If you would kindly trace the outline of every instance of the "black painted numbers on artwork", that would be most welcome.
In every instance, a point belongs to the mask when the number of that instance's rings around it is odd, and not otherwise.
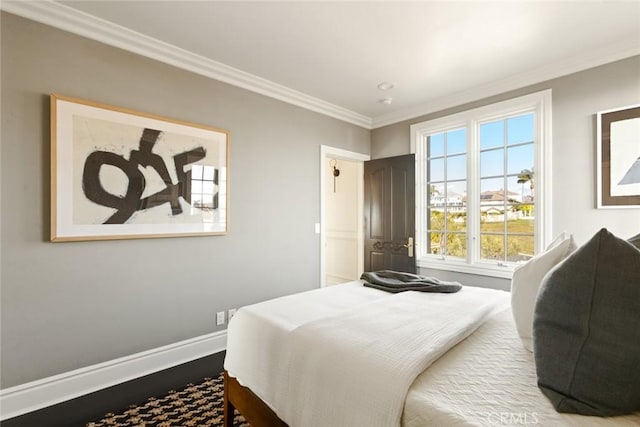
[[[116,209],[115,213],[105,220],[103,224],[124,224],[135,212],[155,207],[169,202],[173,216],[183,213],[179,201],[180,196],[189,202],[191,198],[191,170],[185,171],[185,166],[203,159],[206,155],[206,151],[202,146],[173,156],[177,179],[177,183],[173,183],[163,158],[152,151],[162,131],[145,128],[140,139],[138,150],[131,150],[128,161],[121,155],[112,152],[96,150],[91,153],[85,160],[82,178],[82,186],[85,196],[93,202],[103,206]],[[121,170],[128,177],[128,186],[124,195],[115,195],[105,189],[100,179],[100,168],[105,165],[111,165]],[[145,178],[139,166],[153,168],[165,184],[165,188],[142,199],[146,184]]]

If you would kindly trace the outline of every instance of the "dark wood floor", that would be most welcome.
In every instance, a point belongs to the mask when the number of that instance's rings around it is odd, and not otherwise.
[[[199,382],[206,377],[215,377],[222,371],[225,352],[221,352],[200,359],[105,389],[65,402],[1,422],[1,427],[80,427],[89,422],[100,419],[108,412],[121,412],[131,405],[143,403],[150,397],[165,395],[169,390],[175,390],[183,388],[189,383]]]

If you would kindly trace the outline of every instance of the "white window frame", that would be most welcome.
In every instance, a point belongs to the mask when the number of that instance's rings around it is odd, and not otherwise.
[[[507,263],[480,259],[480,246],[476,244],[480,239],[479,221],[476,217],[480,211],[479,130],[480,124],[509,116],[533,112],[535,116],[534,127],[535,136],[534,151],[534,162],[536,194],[535,205],[536,213],[534,221],[535,238],[535,250],[538,254],[551,240],[551,204],[552,136],[551,89],[531,94],[411,125],[411,153],[415,153],[416,165],[416,227],[417,265],[421,267],[504,278],[511,278],[514,269],[519,263]],[[427,247],[426,236],[425,211],[426,203],[425,199],[426,172],[424,168],[424,143],[418,143],[426,140],[426,136],[461,127],[467,128],[467,259],[449,257],[423,253]]]

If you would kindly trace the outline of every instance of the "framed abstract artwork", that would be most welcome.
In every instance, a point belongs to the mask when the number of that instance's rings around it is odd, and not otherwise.
[[[229,132],[216,128],[53,94],[51,98],[51,242],[68,241],[197,236],[225,234],[228,230],[229,194],[228,188]]]
[[[640,105],[634,105],[623,108],[597,112],[597,208],[640,208]]]

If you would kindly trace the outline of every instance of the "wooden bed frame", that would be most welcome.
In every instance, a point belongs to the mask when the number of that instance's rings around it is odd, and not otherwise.
[[[288,425],[279,418],[272,409],[248,388],[241,385],[236,378],[229,376],[226,370],[224,372],[224,394],[223,401],[224,427],[233,427],[234,423],[235,410],[242,414],[249,424],[253,427],[288,427]]]

